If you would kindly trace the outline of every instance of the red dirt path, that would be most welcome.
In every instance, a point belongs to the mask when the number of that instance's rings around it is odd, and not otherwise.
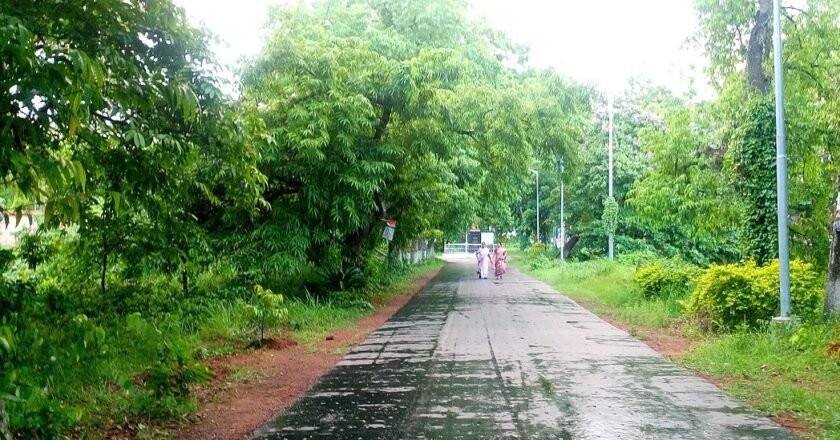
[[[200,402],[199,411],[193,418],[192,423],[175,433],[175,438],[186,440],[226,440],[243,439],[281,410],[291,403],[337,363],[344,356],[332,353],[338,349],[353,346],[363,341],[369,333],[382,325],[438,273],[438,269],[415,281],[409,291],[392,298],[372,314],[356,322],[356,327],[331,334],[329,340],[321,341],[313,352],[287,339],[267,341],[266,347],[261,350],[213,359],[209,365],[217,375],[211,384],[197,392]],[[256,378],[233,379],[237,371]]]

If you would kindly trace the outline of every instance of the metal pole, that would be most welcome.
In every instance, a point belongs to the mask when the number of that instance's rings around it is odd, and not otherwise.
[[[778,236],[780,271],[780,319],[787,320],[790,316],[790,284],[789,261],[788,234],[787,165],[785,138],[785,132],[783,68],[780,11],[781,7],[780,0],[774,0],[774,62],[775,86],[776,136],[777,162],[776,160],[777,182]]]
[[[608,97],[609,132],[609,145],[608,154],[609,160],[608,171],[609,175],[608,182],[608,194],[610,198],[614,198],[613,187],[613,124],[614,120],[613,109],[613,97],[611,93]],[[610,231],[608,245],[608,253],[610,261],[614,259],[614,232]]]
[[[565,234],[564,213],[564,182],[561,178],[560,212],[560,253],[561,261],[564,261]]]
[[[540,200],[539,193],[540,189],[539,184],[539,171],[535,170],[536,178],[536,226],[537,242],[541,244],[540,227]]]

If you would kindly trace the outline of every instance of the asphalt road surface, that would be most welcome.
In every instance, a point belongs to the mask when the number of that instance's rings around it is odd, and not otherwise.
[[[793,439],[793,434],[726,397],[719,389],[669,361],[641,342],[577,305],[545,284],[513,270],[500,282],[476,279],[474,262],[451,262],[409,304],[349,354],[300,399],[255,433],[255,439],[494,439],[499,438],[550,439]]]

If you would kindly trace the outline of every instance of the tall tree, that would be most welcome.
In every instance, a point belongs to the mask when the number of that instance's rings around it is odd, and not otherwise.
[[[252,205],[261,193],[262,178],[255,165],[256,153],[241,135],[230,105],[219,90],[204,33],[189,26],[183,12],[167,0],[110,0],[87,2],[0,0],[0,107],[0,176],[3,186],[19,195],[16,199],[44,205],[47,225],[55,217],[80,224],[82,243],[96,263],[100,287],[103,291],[113,255],[145,242],[146,248],[137,255],[164,255],[173,271],[184,277],[183,264],[189,257],[190,226],[199,219],[192,211],[196,204]]]
[[[265,197],[274,209],[255,221],[253,234],[270,239],[268,265],[287,271],[299,271],[312,265],[333,285],[344,286],[352,274],[358,272],[379,239],[384,218],[398,219],[397,236],[391,246],[396,248],[413,239],[458,230],[475,221],[493,224],[509,222],[511,202],[517,199],[535,148],[559,152],[575,147],[574,131],[563,128],[563,117],[570,127],[580,125],[577,107],[586,108],[586,100],[568,95],[573,88],[549,73],[523,80],[509,66],[521,66],[522,51],[499,34],[466,19],[466,2],[451,0],[386,2],[370,0],[316,2],[308,6],[285,7],[275,10],[270,27],[272,36],[264,51],[245,68],[243,95],[249,113],[259,122],[253,126],[264,140],[261,170],[269,177]],[[522,98],[523,93],[531,97],[541,96],[552,106],[541,108]],[[548,117],[562,118],[547,126]]]

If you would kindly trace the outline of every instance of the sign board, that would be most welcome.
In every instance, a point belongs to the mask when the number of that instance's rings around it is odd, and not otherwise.
[[[387,220],[386,222],[386,226],[383,232],[383,238],[389,241],[393,241],[396,225],[397,224],[396,220]]]
[[[481,242],[487,243],[488,245],[490,244],[494,244],[495,242],[495,234],[492,232],[485,232],[481,233]]]
[[[481,242],[481,235],[482,235],[480,231],[472,231],[468,232],[468,244],[480,244]]]

